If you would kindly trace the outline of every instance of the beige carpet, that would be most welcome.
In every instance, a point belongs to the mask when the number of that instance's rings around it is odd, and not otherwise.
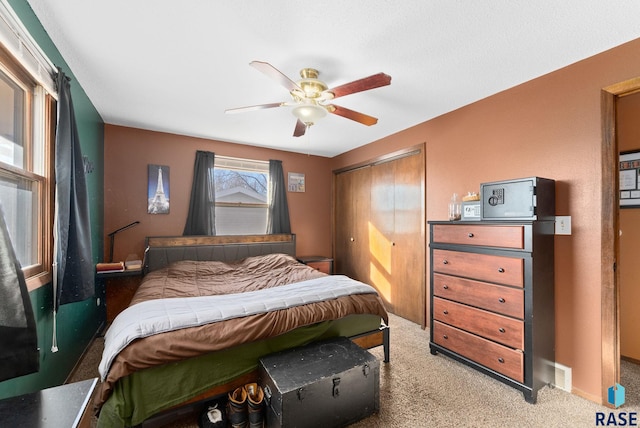
[[[608,418],[610,409],[556,388],[545,387],[538,394],[538,399],[535,405],[528,404],[521,393],[493,379],[441,355],[432,356],[429,351],[429,330],[423,330],[416,324],[392,315],[390,320],[391,330],[391,363],[382,363],[382,348],[370,350],[381,361],[380,382],[380,412],[351,426],[358,428],[383,427],[525,427],[596,427],[596,412],[605,412]],[[626,404],[614,412],[640,412],[640,366],[623,361],[621,365],[621,384],[626,388]],[[102,340],[98,338],[90,348],[71,380],[75,381],[97,376],[97,368],[102,350]],[[169,425],[173,428],[197,428],[197,417],[188,417]]]

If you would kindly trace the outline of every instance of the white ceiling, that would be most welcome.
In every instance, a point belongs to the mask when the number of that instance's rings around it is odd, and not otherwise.
[[[636,0],[396,0],[361,0],[341,1],[319,0],[184,0],[27,0],[106,123],[331,157],[397,132],[631,40],[640,37],[640,2]],[[332,87],[383,71],[392,76],[392,85],[339,98],[334,103],[379,118],[378,124],[369,127],[335,115],[328,115],[299,138],[292,137],[295,121],[289,106],[227,115],[224,109],[291,100],[285,88],[248,65],[251,60],[267,61],[295,81],[301,68],[318,68],[322,80]]]

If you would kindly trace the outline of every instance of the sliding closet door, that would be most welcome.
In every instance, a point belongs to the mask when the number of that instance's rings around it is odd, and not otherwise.
[[[370,234],[372,253],[371,265],[373,272],[373,284],[382,296],[389,310],[397,315],[423,325],[425,313],[424,307],[425,297],[424,286],[425,280],[424,259],[424,234],[422,208],[421,172],[423,163],[421,153],[378,164],[372,167],[370,225]]]
[[[426,305],[425,278],[425,231],[423,184],[424,174],[424,151],[420,150],[411,154],[376,163],[368,167],[336,174],[335,225],[335,254],[336,271],[371,285],[377,289],[389,311],[424,326]]]
[[[395,286],[392,295],[396,309],[396,314],[424,326],[426,321],[426,296],[425,283],[426,279],[425,262],[425,231],[424,200],[422,184],[424,175],[424,161],[423,152],[414,155],[399,159],[393,162],[395,167],[394,182],[394,227],[392,253],[392,265],[393,281]]]
[[[398,315],[402,312],[396,299],[398,291],[394,276],[395,272],[394,260],[395,202],[395,184],[395,162],[386,162],[372,167],[370,192],[371,204],[369,223],[371,247],[371,284],[376,288],[383,299],[388,310]]]
[[[336,175],[335,226],[335,271],[366,283],[370,283],[369,274],[369,244],[366,220],[369,216],[370,204],[370,167],[364,167]]]

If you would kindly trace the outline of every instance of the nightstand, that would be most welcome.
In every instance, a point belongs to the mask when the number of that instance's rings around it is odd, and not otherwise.
[[[298,257],[298,261],[311,267],[321,272],[328,274],[333,274],[333,259],[328,257],[320,256],[306,256],[302,257]]]
[[[105,282],[106,301],[106,314],[107,322],[113,321],[118,314],[128,306],[132,298],[140,283],[143,273],[142,269],[128,270],[118,272],[96,272],[96,279],[101,280]]]

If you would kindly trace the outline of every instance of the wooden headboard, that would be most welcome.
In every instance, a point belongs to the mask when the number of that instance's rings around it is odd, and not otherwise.
[[[228,262],[243,259],[247,257],[277,253],[288,254],[295,257],[296,247],[295,234],[274,234],[270,235],[190,236],[146,237],[146,242],[143,266],[146,273],[162,268],[176,261],[185,260],[195,260],[204,261],[211,260]]]

